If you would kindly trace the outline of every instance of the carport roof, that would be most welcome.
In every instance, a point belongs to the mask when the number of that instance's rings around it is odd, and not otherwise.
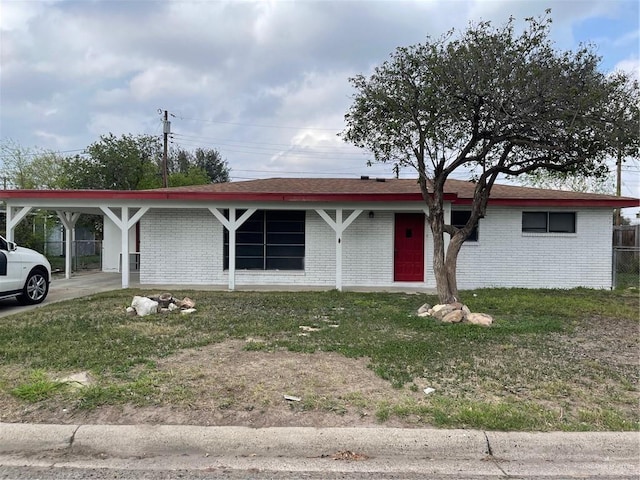
[[[371,179],[366,177],[361,179],[339,178],[274,178],[235,182],[134,191],[110,190],[0,190],[0,199],[9,200],[30,199],[47,200],[54,204],[56,200],[101,201],[107,203],[118,201],[134,204],[140,202],[164,200],[168,201],[195,202],[207,201],[244,202],[326,202],[331,203],[354,202],[418,202],[423,200],[416,179]],[[495,184],[492,189],[489,205],[548,207],[585,207],[620,208],[640,206],[640,199],[590,193],[541,189],[499,184]],[[448,180],[445,186],[445,199],[460,205],[471,204],[476,183],[460,180]]]

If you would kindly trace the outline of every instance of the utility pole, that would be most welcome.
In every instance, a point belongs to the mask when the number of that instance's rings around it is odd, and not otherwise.
[[[162,174],[163,178],[163,187],[166,188],[168,187],[168,169],[167,165],[168,161],[168,137],[170,133],[170,126],[171,124],[168,120],[168,111],[164,109],[163,134],[164,139],[163,156]]]
[[[617,179],[616,184],[616,194],[618,197],[621,196],[621,176],[622,154],[620,146],[618,145],[617,153],[616,170]],[[619,207],[616,211],[615,225],[620,227],[621,223],[621,210]]]

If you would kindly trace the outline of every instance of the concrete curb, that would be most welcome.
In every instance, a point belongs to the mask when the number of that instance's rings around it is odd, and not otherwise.
[[[0,423],[0,465],[25,465],[139,469],[199,469],[224,468],[242,470],[258,468],[271,471],[395,472],[492,476],[571,476],[626,476],[636,478],[640,469],[640,432],[551,433],[489,432],[474,430],[454,430],[379,428],[286,428],[210,427],[175,425],[56,425]],[[347,451],[362,455],[364,461],[336,462],[335,454]]]

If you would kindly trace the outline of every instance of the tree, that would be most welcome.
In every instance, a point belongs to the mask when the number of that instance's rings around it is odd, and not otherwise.
[[[180,148],[169,153],[169,185],[174,186],[228,182],[230,179],[230,170],[226,161],[216,149],[207,149],[197,148],[193,153]]]
[[[0,145],[0,150],[3,168],[2,188],[21,189],[51,189],[60,188],[63,183],[62,179],[61,158],[57,153],[36,148],[26,148],[11,140],[4,140]],[[44,243],[54,227],[55,222],[47,222],[50,213],[43,211],[32,212],[21,222],[15,227],[14,238],[20,245],[43,251]],[[6,228],[6,215],[0,219],[0,231],[4,232]]]
[[[0,151],[3,167],[3,188],[31,189],[51,189],[60,188],[63,183],[61,165],[62,157],[57,153],[36,148],[26,148],[11,140],[5,140],[0,145]]]
[[[227,162],[217,150],[213,149],[207,149],[197,148],[194,153],[195,166],[205,171],[210,183],[222,183],[230,181],[230,171]]]
[[[427,220],[433,236],[434,248],[433,266],[440,302],[452,302],[458,298],[456,271],[458,254],[463,243],[485,214],[492,186],[499,176],[512,177],[536,171],[570,175],[584,173],[597,177],[607,174],[605,159],[621,149],[630,154],[638,154],[638,85],[622,74],[607,76],[598,70],[599,59],[588,45],[575,52],[556,51],[549,38],[551,20],[548,15],[539,19],[527,18],[525,30],[516,35],[513,18],[497,29],[488,22],[471,25],[456,38],[453,31],[438,39],[396,50],[388,61],[377,67],[369,78],[359,75],[350,80],[356,91],[352,105],[346,115],[346,127],[342,134],[344,140],[372,151],[374,162],[392,162],[398,167],[409,167],[416,170],[422,195],[428,207]],[[445,183],[452,173],[459,170],[467,171],[475,186],[469,221],[460,229],[445,222],[444,200]],[[444,233],[450,235],[449,245],[445,252]],[[623,99],[626,107],[622,112],[617,102]]]
[[[540,188],[556,190],[597,193],[614,195],[616,188],[614,178],[610,176],[606,176],[596,177],[573,174],[569,172],[563,173],[551,173],[546,171],[540,170],[527,175],[523,175],[519,181],[523,185]]]
[[[158,138],[148,135],[123,135],[119,138],[111,134],[101,136],[100,140],[87,147],[85,154],[68,159],[64,165],[67,175],[65,188],[82,189],[104,189],[131,190],[153,188],[160,185],[159,178],[159,160],[162,156],[162,147]]]

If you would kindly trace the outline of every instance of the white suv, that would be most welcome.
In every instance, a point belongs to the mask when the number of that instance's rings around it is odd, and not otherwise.
[[[13,242],[9,242],[0,236],[0,299],[14,297],[23,305],[37,304],[42,302],[47,296],[51,279],[51,266],[45,256],[33,250],[18,246]]]

